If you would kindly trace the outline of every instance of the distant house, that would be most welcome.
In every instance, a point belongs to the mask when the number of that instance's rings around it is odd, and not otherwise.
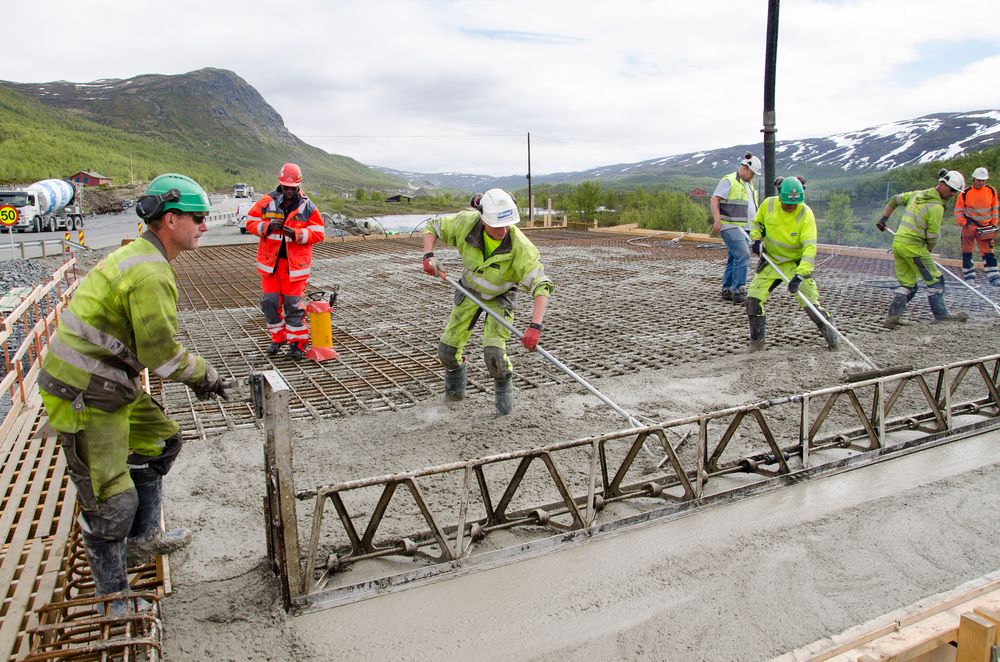
[[[696,187],[690,191],[689,194],[694,197],[704,197],[708,195],[708,192],[704,189],[700,187]]]
[[[386,198],[386,202],[392,202],[396,203],[403,202],[410,203],[412,196],[401,194],[397,194]]]
[[[112,185],[112,179],[98,173],[86,171],[81,171],[69,177],[70,180],[84,186],[91,186]]]

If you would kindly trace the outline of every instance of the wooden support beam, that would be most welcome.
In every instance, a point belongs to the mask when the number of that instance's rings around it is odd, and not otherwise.
[[[958,631],[958,644],[956,654],[956,662],[990,662],[991,651],[996,637],[996,624],[973,612],[962,614]]]

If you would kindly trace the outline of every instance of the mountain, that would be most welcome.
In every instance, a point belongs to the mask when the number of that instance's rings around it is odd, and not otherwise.
[[[151,140],[160,145],[161,160],[148,153],[141,166],[148,166],[151,157],[160,173],[165,168],[217,171],[220,185],[230,186],[235,180],[247,181],[263,191],[273,186],[275,175],[283,162],[295,161],[304,168],[307,190],[311,185],[347,191],[357,187],[400,188],[404,182],[376,171],[348,157],[330,154],[303,142],[287,130],[280,115],[244,80],[231,71],[208,68],[180,75],[142,75],[127,79],[104,79],[82,84],[64,81],[30,84],[0,81],[0,87],[51,109],[39,119],[55,122],[73,135],[64,135],[63,153],[73,155],[77,143],[92,148],[97,137],[92,125],[99,125],[121,133],[100,135],[110,157],[107,162],[83,163],[64,158],[66,174],[82,169],[94,169],[120,180],[128,177],[129,159],[115,143]],[[7,95],[10,105],[25,105]],[[8,122],[0,115],[0,128]]]
[[[982,150],[1000,142],[1000,109],[969,112],[939,113],[820,138],[780,141],[776,145],[776,173],[794,171],[807,177],[827,180],[888,171],[902,166],[924,164]],[[534,184],[575,184],[586,180],[599,181],[612,188],[631,188],[639,185],[662,184],[669,180],[680,180],[686,186],[696,178],[714,181],[734,169],[741,156],[748,151],[760,156],[764,153],[762,142],[655,158],[634,163],[625,163],[603,166],[583,171],[533,175]],[[500,178],[457,173],[420,174],[375,167],[380,171],[410,182],[464,190],[484,190],[491,187],[522,189],[527,187],[523,175]]]

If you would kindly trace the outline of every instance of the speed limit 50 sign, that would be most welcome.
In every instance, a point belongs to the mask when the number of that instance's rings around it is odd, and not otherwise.
[[[0,224],[7,226],[11,226],[17,223],[19,219],[19,212],[15,207],[8,205],[0,206]]]

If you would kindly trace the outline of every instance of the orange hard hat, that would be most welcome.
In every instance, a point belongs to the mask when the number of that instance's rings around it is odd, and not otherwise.
[[[280,184],[286,186],[293,186],[297,187],[301,185],[302,181],[302,174],[301,169],[297,164],[291,163],[286,163],[280,168],[278,179]]]

